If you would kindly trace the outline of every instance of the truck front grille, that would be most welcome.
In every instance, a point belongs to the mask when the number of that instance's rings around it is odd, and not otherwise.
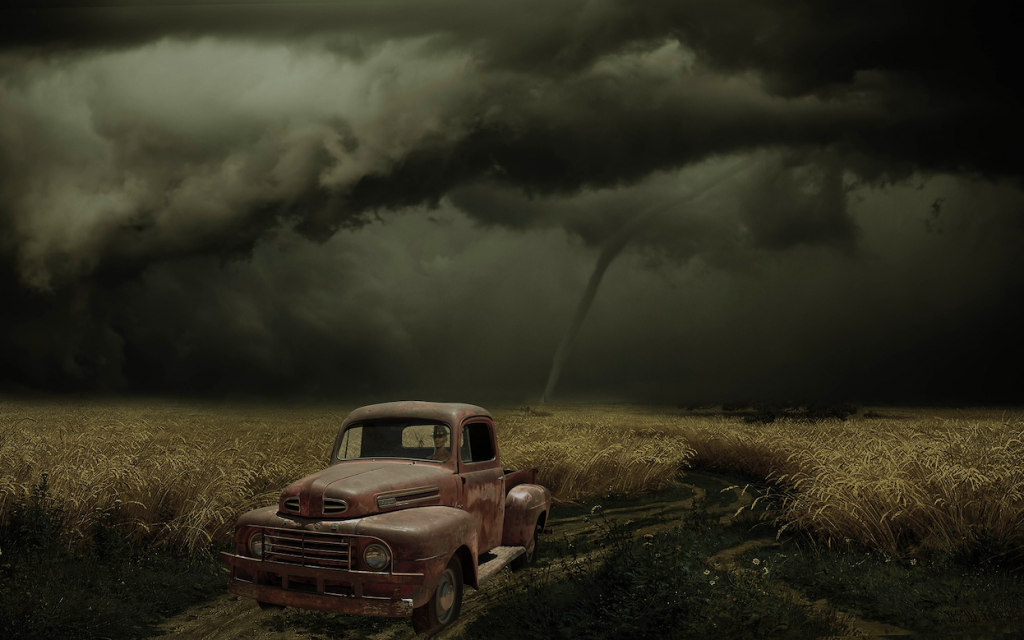
[[[350,569],[350,540],[349,536],[300,530],[293,530],[266,528],[264,532],[264,560],[308,566]]]

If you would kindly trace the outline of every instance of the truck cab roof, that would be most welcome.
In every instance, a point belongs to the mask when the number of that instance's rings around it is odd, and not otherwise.
[[[370,421],[380,419],[399,419],[408,418],[442,422],[454,425],[473,417],[481,417],[492,419],[490,413],[481,407],[474,405],[462,403],[444,403],[417,401],[400,401],[375,404],[361,407],[350,412],[343,423],[342,428],[352,423]]]

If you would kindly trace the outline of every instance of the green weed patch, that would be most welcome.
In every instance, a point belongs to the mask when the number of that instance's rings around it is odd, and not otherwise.
[[[161,620],[224,591],[224,573],[209,554],[179,554],[143,547],[117,531],[103,526],[101,520],[89,534],[85,544],[70,549],[61,533],[66,524],[63,510],[52,500],[45,478],[34,487],[29,498],[14,508],[8,525],[0,530],[0,636],[9,640],[66,637],[86,640],[132,638],[154,635]]]
[[[813,549],[799,549],[792,545],[785,550],[771,553],[765,560],[773,565],[777,576],[812,599],[825,598],[839,607],[858,611],[864,617],[891,623],[924,636],[985,637],[990,633],[1003,637],[1020,637],[1024,632],[1024,576],[986,563],[973,563],[950,557],[891,557],[875,552],[820,551]],[[753,554],[744,559],[749,563]]]
[[[496,603],[467,626],[465,638],[584,638],[609,639],[643,637],[678,638],[816,638],[841,632],[828,614],[815,618],[807,609],[773,593],[770,574],[722,571],[712,568],[706,560],[744,535],[735,528],[725,527],[698,509],[672,528],[635,537],[632,526],[594,515],[602,534],[595,538],[565,538],[549,545],[540,567],[503,584]]]

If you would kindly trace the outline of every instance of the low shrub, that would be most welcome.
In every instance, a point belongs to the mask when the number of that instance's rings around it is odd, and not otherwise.
[[[545,551],[546,565],[501,585],[496,602],[466,628],[465,638],[576,638],[610,639],[652,637],[663,638],[817,638],[841,632],[829,613],[815,618],[804,608],[772,592],[771,581],[775,578],[766,572],[737,573],[713,569],[706,560],[728,543],[722,526],[698,509],[691,517],[669,529],[635,537],[630,526],[598,517],[602,533],[596,540],[565,538]]]
[[[223,591],[225,578],[210,552],[184,555],[158,551],[130,539],[110,528],[100,528],[90,540],[90,545],[69,547],[61,531],[67,523],[66,513],[50,493],[48,479],[45,475],[32,489],[27,499],[14,505],[8,525],[0,529],[0,637],[11,640],[49,639],[55,637],[126,639],[155,634],[164,618]]]

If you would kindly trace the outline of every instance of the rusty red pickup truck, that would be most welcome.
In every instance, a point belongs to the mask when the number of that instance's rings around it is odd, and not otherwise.
[[[452,623],[459,616],[464,585],[479,586],[506,566],[518,569],[531,564],[536,554],[538,534],[545,531],[551,508],[550,491],[536,482],[537,468],[515,471],[502,468],[491,414],[479,406],[464,404],[407,401],[370,405],[352,411],[344,420],[334,444],[329,467],[283,488],[278,504],[244,513],[235,524],[234,553],[223,552],[220,558],[230,566],[229,591],[258,601],[263,608],[287,606],[337,613],[410,618],[417,633],[433,633]]]

